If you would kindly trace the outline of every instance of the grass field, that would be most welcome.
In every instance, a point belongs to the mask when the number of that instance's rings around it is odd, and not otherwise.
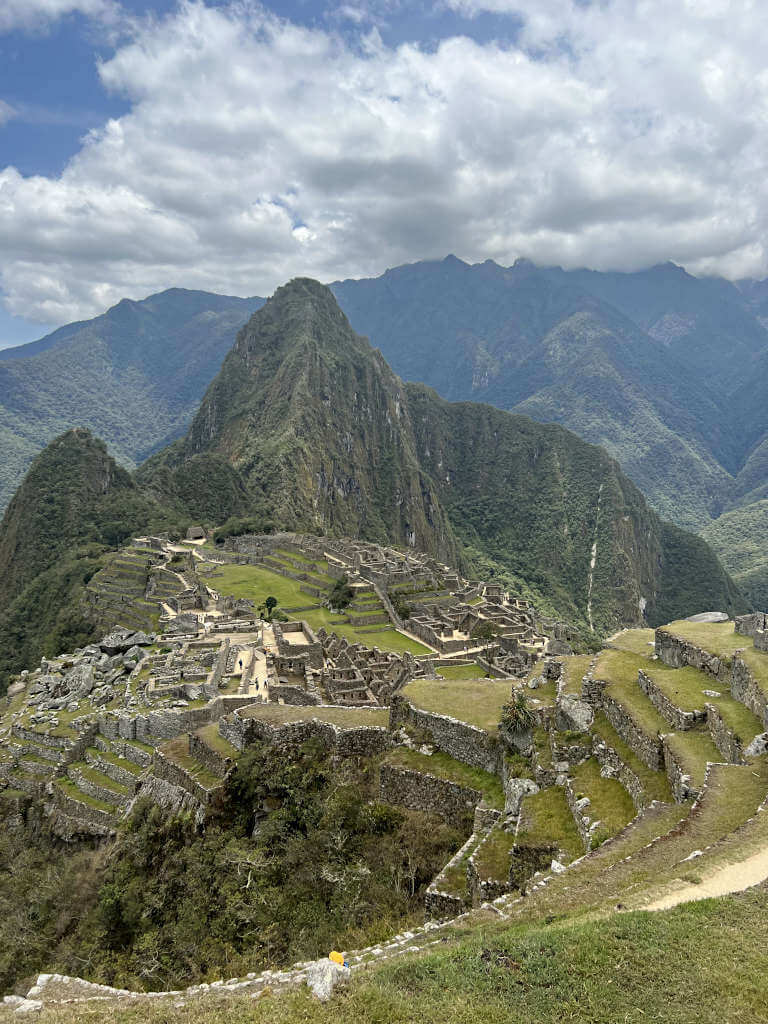
[[[602,777],[600,766],[595,758],[590,758],[572,769],[570,773],[577,796],[583,795],[589,797],[591,804],[588,813],[592,820],[599,819],[601,825],[596,834],[599,841],[620,831],[636,814],[633,802],[624,787],[615,779]]]
[[[653,653],[654,629],[628,629],[622,631],[610,640],[610,646],[617,649],[648,657]]]
[[[255,1000],[249,994],[195,998],[182,1005],[172,998],[119,1006],[120,1024],[343,1024],[619,1024],[735,1024],[742,1021],[768,1023],[768,975],[764,968],[764,950],[768,940],[768,892],[757,890],[734,896],[685,905],[659,913],[632,912],[574,924],[566,917],[546,924],[514,925],[493,920],[457,932],[423,954],[394,959],[354,976],[351,985],[326,1004],[318,1003],[305,987]],[[115,1019],[115,1007],[94,1003],[45,1010],[34,1018],[44,1024],[94,1024]]]
[[[509,699],[513,686],[509,680],[448,681],[417,679],[411,682],[403,689],[403,696],[424,710],[447,715],[491,732],[496,731],[503,706]]]
[[[619,702],[629,713],[638,725],[650,736],[670,731],[670,726],[656,710],[640,689],[637,681],[639,668],[647,668],[647,661],[640,656],[617,650],[605,650],[598,657],[595,669],[595,678],[609,682],[607,693]]]
[[[571,860],[584,854],[584,846],[567,803],[564,788],[556,786],[525,797],[522,803],[520,825],[517,839],[521,844],[532,845],[555,843],[561,850],[566,860]]]
[[[674,635],[686,640],[719,657],[730,656],[736,649],[753,646],[751,639],[735,633],[735,626],[733,621],[721,623],[696,623],[685,620],[677,620],[662,628]]]
[[[301,590],[299,582],[260,566],[242,565],[223,565],[204,575],[210,586],[224,594],[254,601],[258,607],[269,595],[278,600],[278,610],[294,607],[308,608],[316,599]],[[429,648],[392,628],[379,631],[371,628],[357,628],[341,621],[341,617],[319,605],[297,614],[315,630],[324,627],[351,641],[398,653],[408,652],[416,655],[429,654]]]
[[[650,663],[642,670],[679,709],[686,711],[704,710],[705,703],[710,703],[717,707],[726,723],[736,734],[745,739],[750,740],[758,733],[763,731],[763,725],[754,714],[742,704],[734,699],[727,691],[723,691],[713,678],[695,668],[687,667],[676,669],[669,668],[660,661]],[[720,697],[703,694],[704,689],[721,693]]]
[[[482,666],[476,663],[466,665],[442,666],[436,670],[439,675],[446,679],[475,679],[485,677],[486,671]]]

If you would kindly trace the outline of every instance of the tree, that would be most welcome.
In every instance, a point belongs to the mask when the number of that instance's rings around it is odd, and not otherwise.
[[[267,596],[259,607],[258,609],[262,618],[271,621],[273,612],[278,604],[278,600],[272,596]]]

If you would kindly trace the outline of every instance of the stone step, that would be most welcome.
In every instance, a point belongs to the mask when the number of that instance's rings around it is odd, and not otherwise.
[[[135,788],[136,782],[143,769],[134,763],[111,752],[106,752],[93,747],[87,749],[85,753],[86,763],[116,782],[127,787],[132,792]]]
[[[126,786],[116,781],[85,762],[77,762],[68,766],[67,775],[77,789],[87,796],[104,804],[109,804],[117,808],[123,808],[133,794],[135,786]]]

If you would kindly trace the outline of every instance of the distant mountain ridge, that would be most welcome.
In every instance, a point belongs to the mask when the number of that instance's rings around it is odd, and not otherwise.
[[[713,278],[695,278],[671,263],[628,274],[538,267],[522,259],[508,269],[490,261],[472,266],[451,257],[394,268],[377,278],[337,282],[331,286],[356,331],[367,335],[401,377],[433,386],[444,398],[487,402],[547,422],[557,422],[610,452],[663,516],[693,531],[705,529],[722,515],[766,498],[768,487],[768,282],[729,282]],[[39,341],[0,353],[0,445],[6,457],[0,472],[0,508],[9,498],[35,453],[50,439],[73,425],[83,424],[105,438],[113,455],[130,468],[185,432],[206,389],[217,372],[237,329],[264,300],[244,300],[174,289],[138,303],[122,302],[99,319],[68,326]],[[730,554],[736,519],[730,516],[721,528],[708,533],[729,568],[739,575],[740,558]],[[754,564],[743,584],[754,599],[768,580],[768,559],[764,571]],[[747,514],[738,530],[753,530],[763,517]],[[230,480],[233,508],[238,504],[237,484]],[[758,532],[752,543],[766,545]]]
[[[129,467],[141,462],[151,453],[185,431],[208,383],[217,372],[237,330],[263,302],[261,298],[244,299],[173,288],[139,302],[124,300],[96,319],[68,325],[35,342],[0,352],[0,449],[4,455],[0,471],[0,510],[7,504],[35,455],[53,438],[75,426],[87,427],[106,440],[113,455]]]

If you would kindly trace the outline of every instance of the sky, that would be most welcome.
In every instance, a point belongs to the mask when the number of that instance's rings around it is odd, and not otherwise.
[[[454,254],[472,263],[490,258],[507,266],[522,256],[541,264],[630,271],[671,259],[695,274],[768,277],[768,60],[768,4],[760,0],[355,0],[339,4],[300,0],[262,4],[250,0],[0,0],[0,347],[37,338],[63,323],[97,315],[116,302],[177,286],[241,295],[268,294],[292,276],[309,275],[324,281],[379,274],[392,265]]]

